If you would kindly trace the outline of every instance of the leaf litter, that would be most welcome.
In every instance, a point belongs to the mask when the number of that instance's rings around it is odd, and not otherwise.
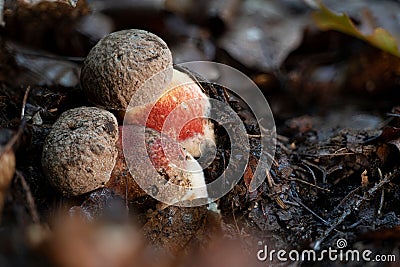
[[[52,124],[64,110],[88,104],[78,86],[80,58],[102,34],[86,34],[80,38],[71,38],[78,44],[68,48],[61,42],[48,42],[45,32],[55,40],[62,40],[63,33],[54,30],[54,22],[60,22],[58,16],[50,16],[39,25],[36,36],[23,31],[16,35],[16,29],[21,29],[35,18],[30,15],[37,5],[26,7],[26,16],[19,17],[7,0],[3,11],[6,28],[1,32],[0,94],[1,136],[6,142],[17,135],[10,151],[16,156],[16,165],[1,164],[1,174],[11,171],[14,177],[5,194],[0,247],[1,265],[72,266],[214,266],[242,266],[245,262],[253,266],[266,266],[256,260],[256,253],[265,243],[271,249],[323,249],[333,245],[340,237],[348,240],[348,248],[371,249],[395,254],[398,240],[400,187],[398,158],[400,134],[398,75],[400,63],[396,57],[370,46],[368,39],[350,37],[336,31],[319,32],[313,23],[309,6],[291,1],[273,1],[265,5],[256,0],[243,4],[224,2],[233,6],[229,14],[211,13],[212,4],[204,4],[204,19],[190,19],[190,5],[179,13],[173,9],[160,17],[162,21],[170,21],[172,17],[182,22],[179,38],[185,49],[175,41],[177,27],[155,21],[143,24],[178,47],[175,52],[185,59],[206,58],[230,63],[254,78],[271,104],[276,121],[278,134],[276,156],[264,182],[256,192],[248,193],[249,180],[259,157],[259,131],[251,114],[233,97],[227,97],[223,89],[207,87],[212,96],[228,102],[244,120],[252,147],[252,154],[243,179],[225,196],[217,202],[217,209],[164,207],[148,196],[132,201],[126,201],[123,194],[104,189],[76,198],[65,198],[55,192],[44,178],[40,161],[41,149]],[[344,19],[348,27],[354,27],[349,18],[361,21],[358,10],[367,8],[380,23],[372,25],[386,29],[396,41],[398,34],[390,24],[384,11],[391,13],[400,8],[389,1],[357,1],[337,6],[331,1],[323,1],[330,9],[348,14]],[[215,162],[206,171],[210,180],[222,171],[230,152],[226,145],[219,145]],[[77,1],[78,10],[68,9],[70,22],[65,29],[75,29],[88,13],[84,1]],[[98,17],[116,22],[117,27],[134,27],[139,24],[124,16],[125,24],[112,15],[113,4],[108,3],[108,11]],[[336,14],[325,9],[325,15],[330,19],[338,19]],[[149,243],[157,248],[157,256],[149,247]],[[21,129],[21,108],[25,122]],[[224,25],[219,31],[214,30],[215,25]],[[40,14],[55,11],[52,7]],[[245,47],[250,41],[251,49]],[[221,141],[225,138],[221,130]]]

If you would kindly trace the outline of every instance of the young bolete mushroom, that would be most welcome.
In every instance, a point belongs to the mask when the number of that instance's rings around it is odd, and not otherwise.
[[[171,53],[164,41],[154,34],[141,30],[132,29],[115,32],[104,38],[92,48],[83,65],[81,76],[81,85],[89,101],[108,110],[118,110],[123,115],[126,111],[125,123],[131,124],[141,124],[166,134],[179,143],[190,153],[197,158],[201,155],[200,144],[205,140],[214,142],[214,132],[212,123],[207,119],[210,111],[210,104],[208,98],[198,85],[186,74],[172,68],[172,58]],[[173,119],[167,128],[162,127],[174,109]],[[181,107],[189,100],[194,100],[187,109]],[[138,101],[131,102],[132,98]]]
[[[132,200],[145,194],[140,188],[136,182],[137,180],[143,189],[151,189],[153,195],[160,199],[182,201],[189,201],[204,198],[208,196],[205,186],[205,179],[201,167],[193,157],[184,150],[180,144],[167,136],[155,130],[147,127],[143,133],[143,127],[138,125],[126,125],[120,128],[120,138],[117,144],[119,155],[117,162],[110,179],[106,186],[112,189],[119,194]],[[167,182],[173,184],[181,186],[180,190],[172,192],[166,186]],[[162,180],[161,184],[157,184],[153,182]]]
[[[54,187],[65,195],[70,196],[80,195],[104,186],[110,178],[110,175],[116,163],[117,154],[116,143],[118,139],[118,126],[116,118],[110,112],[94,107],[81,107],[65,111],[54,124],[51,131],[45,141],[42,157],[42,164],[44,172],[53,187]]]
[[[155,130],[147,128],[145,133],[141,132],[144,127],[131,125],[118,128],[117,121],[113,114],[100,108],[92,107],[82,107],[65,111],[54,124],[52,129],[45,141],[42,157],[42,164],[44,172],[53,187],[65,195],[74,196],[83,194],[105,186],[124,196],[124,191],[128,190],[127,198],[131,200],[144,195],[144,191],[134,182],[139,179],[149,186],[151,185],[150,175],[159,174],[159,178],[183,187],[178,196],[168,196],[168,192],[160,189],[160,194],[164,194],[166,199],[177,198],[181,201],[207,197],[207,193],[204,188],[205,180],[202,171],[190,172],[191,168],[200,169],[199,165],[191,156],[186,154],[180,144],[167,137],[162,140],[163,135]],[[123,143],[119,136],[123,133],[128,137],[127,148],[123,150]],[[148,157],[152,165],[141,165],[141,159]],[[139,150],[140,141],[144,134],[145,150]],[[127,166],[125,160],[126,155],[134,160]],[[164,150],[171,152],[167,157]],[[150,168],[154,168],[153,173]]]
[[[102,39],[92,48],[84,62],[81,73],[81,85],[89,101],[103,108],[112,110],[125,111],[135,91],[144,84],[144,82],[157,73],[162,72],[164,75],[157,75],[157,79],[153,79],[154,85],[154,90],[165,88],[170,81],[172,76],[172,55],[167,45],[161,38],[147,31],[134,29],[129,29],[112,33]]]
[[[215,142],[213,123],[207,119],[210,115],[211,105],[207,96],[197,84],[186,74],[175,69],[174,68],[172,80],[164,90],[155,103],[150,103],[143,106],[130,106],[126,113],[124,122],[128,124],[140,124],[156,130],[168,136],[182,145],[192,156],[199,157],[202,153],[200,146],[203,141]]]
[[[208,119],[211,108],[210,102],[207,96],[197,84],[186,74],[172,68],[172,56],[165,42],[154,34],[141,30],[126,30],[113,33],[99,41],[97,45],[92,48],[83,65],[81,76],[81,85],[89,101],[98,106],[125,115],[124,126],[142,125],[152,129],[147,131],[148,143],[159,143],[160,135],[165,135],[172,139],[166,142],[172,145],[175,155],[185,159],[180,162],[183,166],[192,165],[196,168],[193,157],[201,156],[200,144],[205,140],[215,142],[213,125]],[[117,146],[118,153],[117,162],[107,186],[113,188],[120,193],[126,192],[128,198],[144,193],[135,184],[130,174],[136,178],[141,177],[146,173],[148,167],[144,166],[142,171],[137,169],[136,174],[129,165],[130,175],[127,175],[127,167],[124,162],[122,143],[118,141]],[[168,167],[171,162],[167,161],[159,162],[151,162],[163,174],[168,176],[168,181],[187,181],[186,185],[204,183],[204,177],[202,173],[199,177],[183,172],[174,173],[175,169]],[[206,194],[200,190],[193,190],[188,185],[180,199],[187,199]],[[148,155],[152,157],[158,154],[150,149]],[[127,192],[121,185],[129,186]],[[164,155],[157,159],[164,160]],[[137,147],[131,144],[132,148]]]

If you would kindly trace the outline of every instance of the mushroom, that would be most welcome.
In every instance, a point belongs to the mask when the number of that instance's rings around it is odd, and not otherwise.
[[[161,197],[165,199],[176,199],[182,201],[208,197],[205,188],[205,179],[200,167],[194,159],[184,151],[181,145],[149,127],[144,133],[142,126],[131,125],[118,128],[117,121],[113,114],[100,108],[92,107],[82,107],[65,111],[54,124],[52,129],[45,141],[42,157],[42,164],[44,172],[53,187],[66,196],[77,196],[105,186],[124,196],[125,190],[128,189],[128,199],[135,199],[145,194],[135,181],[141,181],[141,185],[149,189],[155,179],[163,179],[181,187],[177,195],[168,195],[172,192],[158,188]],[[145,141],[144,149],[139,150],[140,143],[142,135]],[[147,157],[153,166],[143,164],[142,159]],[[128,142],[124,143],[118,135],[126,134]],[[127,166],[125,159],[126,155],[130,159]],[[123,144],[128,146],[123,150]],[[168,156],[165,151],[169,152]]]
[[[164,41],[154,34],[141,30],[132,29],[113,33],[99,41],[91,50],[84,63],[81,74],[81,85],[89,101],[98,106],[125,115],[124,126],[120,132],[125,131],[125,126],[139,125],[148,127],[154,130],[146,130],[147,138],[145,142],[156,143],[165,135],[169,137],[167,143],[174,143],[172,150],[185,159],[179,163],[196,168],[200,168],[193,158],[201,156],[200,144],[205,140],[214,142],[214,133],[213,124],[207,119],[211,109],[210,101],[207,96],[197,84],[186,74],[172,68],[172,58],[171,53]],[[134,180],[143,176],[146,170],[132,173],[132,166],[126,166],[121,140],[117,145],[118,154],[116,164],[107,186],[122,194],[126,193],[124,187],[128,186],[127,197],[131,199],[144,194],[143,190],[137,186]],[[166,168],[159,172],[167,175],[172,182],[177,176],[176,181],[189,181],[188,184],[194,184],[204,183],[204,177],[201,171],[201,178],[185,173],[173,173],[176,169]],[[171,162],[163,161],[161,165],[165,167]],[[193,195],[204,195],[204,192],[197,192]],[[149,156],[153,155],[150,148]],[[158,162],[152,162],[156,167]],[[163,160],[161,156],[158,160]]]
[[[126,199],[133,200],[147,195],[145,191],[137,184],[131,173],[131,172],[126,163],[123,147],[122,138],[122,134],[123,128],[121,125],[119,128],[119,137],[116,146],[118,153],[117,160],[111,175],[111,179],[107,182],[106,187],[110,189],[114,192],[126,198]]]
[[[145,125],[156,130],[164,133],[182,144],[185,149],[195,157],[199,157],[201,153],[200,144],[204,141],[215,143],[213,124],[207,119],[209,115],[211,106],[207,96],[195,82],[186,74],[172,68],[172,58],[171,53],[164,41],[157,36],[147,31],[133,29],[115,32],[102,39],[92,48],[83,65],[81,76],[81,85],[89,101],[108,110],[116,110],[123,114],[127,111],[124,123]],[[174,109],[172,120],[167,128],[163,128],[164,123]],[[185,102],[191,102],[189,107],[185,109]]]
[[[154,129],[167,135],[174,140],[178,141],[192,156],[199,157],[202,153],[201,144],[205,141],[215,143],[214,128],[213,123],[206,117],[210,117],[211,105],[207,96],[202,90],[187,74],[174,69],[172,80],[157,99],[155,103],[151,103],[141,106],[130,106],[126,113],[124,122],[128,124],[136,124],[145,125],[150,128]]]
[[[157,73],[162,72],[162,74],[157,75],[157,79],[153,79],[154,85],[152,90],[161,90],[167,86],[171,79],[172,73],[172,55],[167,45],[161,38],[147,31],[134,29],[129,29],[112,33],[102,39],[92,48],[84,62],[81,72],[81,85],[89,101],[98,106],[112,110],[125,111],[135,91],[144,84],[144,82]]]
[[[127,192],[127,198],[131,200],[146,194],[141,188],[142,188],[158,199],[162,199],[169,203],[176,202],[188,201],[207,198],[208,196],[205,186],[205,179],[201,167],[194,158],[183,149],[181,145],[158,131],[138,125],[126,125],[120,128],[120,132],[124,137],[120,136],[117,146],[119,151],[119,155],[117,163],[107,187],[124,196]],[[178,190],[172,191],[168,188],[167,184],[172,184],[181,186]],[[146,142],[143,147],[142,141]]]
[[[52,186],[67,196],[76,196],[105,186],[116,163],[117,153],[116,143],[118,139],[118,126],[117,121],[113,114],[105,110],[94,107],[81,107],[65,111],[54,124],[51,131],[45,141],[42,156],[42,164],[45,175],[47,176]]]

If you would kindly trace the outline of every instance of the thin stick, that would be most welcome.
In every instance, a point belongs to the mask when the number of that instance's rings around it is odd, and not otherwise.
[[[128,177],[129,176],[125,175],[125,207],[127,212],[129,212],[128,203]]]
[[[304,204],[300,201],[302,200],[292,197],[292,199],[293,199],[295,203],[297,203],[312,214],[313,215],[321,221],[327,226],[331,226],[328,222],[317,214]]]
[[[303,183],[312,187],[314,187],[320,190],[327,191],[325,192],[330,192],[330,190],[328,189],[323,188],[314,184],[308,182],[297,178],[291,178],[288,180],[293,181],[297,181]]]
[[[237,222],[234,210],[233,201],[231,204],[232,214],[236,228],[238,234],[240,234],[240,230],[238,225]]]
[[[266,172],[268,186],[272,189],[274,188],[272,187],[276,184],[275,183],[268,169]]]
[[[306,167],[307,170],[311,173],[314,183],[315,187],[317,183],[317,180],[314,172],[307,164],[303,163],[301,164],[305,167]]]
[[[387,116],[394,117],[400,117],[400,114],[392,113],[386,113]]]
[[[380,203],[377,214],[380,215],[381,215],[384,202],[385,195],[385,191],[386,190],[382,189],[381,197],[380,199]]]
[[[19,180],[23,189],[25,192],[26,199],[28,206],[29,210],[33,223],[37,224],[40,223],[40,218],[37,211],[36,205],[29,186],[21,172],[17,170],[16,172],[16,176]]]
[[[25,92],[23,99],[22,107],[21,112],[21,118],[20,116],[21,122],[24,118],[26,105],[28,97],[30,90],[30,86],[28,86]]]
[[[21,136],[26,123],[26,121],[24,118],[26,104],[29,92],[30,92],[30,86],[28,86],[25,92],[22,105],[21,116],[21,121],[19,127],[17,131],[14,135],[3,148],[4,149],[0,150],[0,158],[2,157],[4,153],[8,152]]]
[[[382,190],[380,202],[379,208],[377,214],[380,215],[381,215],[382,210],[384,202],[385,192],[385,191],[383,188]],[[380,179],[380,182],[383,178],[382,172],[380,168],[377,168]]]
[[[325,168],[323,168],[307,160],[302,160],[302,163],[313,167],[319,170],[322,174],[322,181],[325,185],[326,181],[326,176],[327,176]]]
[[[357,210],[367,201],[380,190],[382,189],[382,187],[391,182],[394,178],[398,177],[400,173],[400,169],[395,169],[394,172],[387,175],[377,184],[376,184],[364,194],[362,198],[355,201],[354,202],[356,203],[352,203],[349,206],[353,207],[353,210]],[[344,209],[343,213],[342,213],[336,221],[316,240],[315,244],[321,244],[333,230],[343,223],[346,218],[352,213],[352,209]],[[335,209],[337,210],[339,209],[341,205],[340,205]],[[354,192],[354,190],[350,193],[350,194]],[[342,202],[344,202],[343,199]]]
[[[51,55],[38,53],[32,52],[22,52],[20,53],[26,56],[46,58],[56,60],[79,62],[83,62],[85,59],[85,57],[75,57],[67,56]]]

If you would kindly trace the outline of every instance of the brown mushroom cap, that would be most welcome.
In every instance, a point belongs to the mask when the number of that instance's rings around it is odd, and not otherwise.
[[[110,175],[116,162],[117,153],[116,144],[118,137],[118,126],[116,118],[110,112],[94,107],[82,107],[69,110],[63,113],[55,123],[45,142],[42,157],[42,164],[44,172],[53,186],[65,195],[80,195],[104,186],[110,178]]]
[[[161,92],[167,85],[170,81],[172,76],[172,55],[166,43],[159,37],[149,32],[142,30],[132,29],[115,32],[105,37],[96,44],[89,53],[82,68],[81,77],[81,85],[89,101],[98,106],[113,110],[126,110],[131,99],[135,91],[142,86],[147,79],[162,71],[165,71],[163,75],[158,75],[154,81],[153,79],[151,84],[161,89],[154,89]]]

